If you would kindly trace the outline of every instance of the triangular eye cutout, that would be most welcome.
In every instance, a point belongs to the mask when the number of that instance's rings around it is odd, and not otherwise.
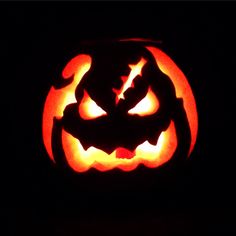
[[[145,97],[134,107],[127,112],[130,114],[138,114],[139,116],[143,116],[152,115],[152,114],[156,113],[159,108],[159,102],[156,96],[153,91],[152,91],[150,87],[149,87],[148,91]]]
[[[82,119],[87,120],[89,120],[97,118],[103,116],[107,114],[102,108],[98,106],[96,102],[92,100],[88,93],[84,89],[84,95],[79,106],[78,110],[80,115]]]

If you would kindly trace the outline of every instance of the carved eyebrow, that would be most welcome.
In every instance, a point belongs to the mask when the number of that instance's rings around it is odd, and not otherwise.
[[[141,58],[139,62],[137,64],[133,64],[129,65],[129,66],[131,70],[129,75],[127,76],[122,76],[121,78],[123,82],[121,89],[117,89],[113,88],[113,92],[115,92],[116,96],[116,104],[118,103],[120,99],[125,99],[124,96],[125,91],[129,88],[134,86],[133,81],[136,77],[138,75],[142,76],[142,69],[144,65],[145,65],[147,61],[143,58]]]

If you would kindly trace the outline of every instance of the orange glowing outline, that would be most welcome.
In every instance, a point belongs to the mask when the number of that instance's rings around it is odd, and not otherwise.
[[[76,86],[77,86],[85,73],[90,69],[91,65],[91,56],[81,54],[74,58],[70,61],[62,72],[62,76],[66,79],[70,77],[74,74],[74,78],[72,83],[63,88],[59,89],[55,89],[54,87],[51,87],[45,102],[43,116],[43,124],[42,128],[44,144],[51,160],[55,160],[54,159],[52,152],[51,138],[52,134],[53,120],[54,117],[62,117],[64,109],[67,105],[76,102],[75,93]]]
[[[85,120],[88,120],[93,119],[98,117],[103,116],[107,114],[102,108],[98,106],[96,102],[92,100],[86,91],[85,89],[84,91],[84,95],[79,106],[79,113],[81,117]]]
[[[149,88],[147,94],[136,106],[128,111],[129,114],[137,114],[141,116],[145,116],[155,114],[159,107],[159,102],[156,96],[153,91],[152,91],[150,87]]]
[[[198,118],[196,105],[192,90],[187,80],[187,79],[183,73],[171,58],[159,49],[155,47],[146,47],[154,56],[157,64],[161,71],[169,77],[173,83],[175,87],[176,92],[176,96],[183,99],[184,110],[185,109],[189,124],[191,133],[191,142],[189,151],[188,155],[190,155],[196,142],[197,135],[198,129]]]
[[[143,67],[146,63],[146,60],[143,58],[141,58],[139,62],[136,64],[129,65],[129,66],[131,70],[129,75],[127,79],[126,76],[122,76],[121,78],[124,83],[120,90],[116,89],[113,89],[113,91],[117,94],[117,98],[116,102],[117,102],[121,99],[125,99],[124,96],[125,91],[129,88],[132,87],[133,87],[133,81],[136,76],[139,75],[141,76],[142,75],[142,71],[141,73]]]
[[[101,171],[106,171],[117,167],[125,171],[130,171],[136,168],[141,163],[148,167],[152,168],[157,167],[168,161],[172,156],[177,146],[177,140],[174,122],[172,120],[169,128],[164,132],[162,132],[156,145],[152,145],[147,141],[137,147],[135,151],[136,155],[132,159],[118,158],[115,157],[115,151],[109,155],[101,150],[91,147],[86,151],[84,150],[79,141],[62,129],[62,143],[66,158],[70,167],[76,171],[83,172],[93,167]],[[75,95],[75,89],[84,75],[91,68],[91,57],[87,55],[78,55],[70,61],[64,69],[62,74],[65,79],[69,78],[74,74],[74,79],[72,83],[63,88],[59,89],[51,88],[46,99],[43,114],[43,140],[47,151],[51,159],[54,160],[52,152],[51,141],[53,122],[53,117],[62,117],[64,109],[68,104],[76,102]],[[172,81],[176,90],[177,97],[183,98],[184,105],[191,131],[191,144],[189,154],[190,154],[196,141],[198,126],[198,120],[195,101],[192,92],[191,88],[188,83],[186,78],[182,72],[172,60],[172,59],[159,49],[154,47],[146,47],[154,56],[161,71],[167,75]]]

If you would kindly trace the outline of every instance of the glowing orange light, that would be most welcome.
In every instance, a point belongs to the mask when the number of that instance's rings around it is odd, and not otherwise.
[[[70,77],[74,74],[74,78],[72,83],[61,89],[56,89],[52,87],[49,92],[45,102],[43,116],[43,125],[42,127],[44,144],[49,155],[52,160],[54,159],[52,152],[51,138],[52,134],[53,120],[54,117],[62,117],[64,109],[67,105],[76,102],[75,95],[75,91],[76,87],[82,78],[85,73],[90,69],[91,63],[91,57],[87,55],[79,55],[71,60],[64,69],[62,73],[63,77],[66,79]]]
[[[178,145],[174,121],[171,122],[167,130],[161,133],[156,145],[152,145],[147,141],[143,142],[132,152],[120,147],[113,151],[110,155],[103,151],[92,146],[85,150],[78,139],[75,138],[63,129],[62,132],[62,145],[68,165],[74,170],[78,172],[83,172],[88,170],[93,167],[101,171],[106,171],[114,168],[118,168],[124,171],[129,171],[134,170],[140,163],[151,168],[157,167],[169,161],[173,155]],[[51,88],[46,99],[43,115],[43,138],[46,149],[51,159],[54,160],[51,141],[53,124],[53,117],[62,118],[65,107],[69,104],[77,102],[75,96],[75,90],[85,73],[90,69],[92,60],[90,56],[86,55],[78,55],[67,64],[62,73],[63,78],[67,79],[73,76],[73,81],[68,85],[59,89]],[[177,97],[183,99],[183,103],[187,116],[191,133],[191,144],[189,154],[190,154],[196,141],[198,125],[196,106],[193,94],[185,76],[173,61],[163,52],[155,47],[146,47],[153,55],[159,68],[164,73],[171,79],[175,87]],[[128,112],[130,114],[137,114],[144,116],[153,114],[159,109],[159,102],[153,91],[149,88],[148,92],[144,99]],[[83,119],[90,119],[107,114],[91,99],[86,91],[84,91],[84,96],[78,108],[78,111]],[[146,62],[146,60],[142,58],[136,65],[130,65],[131,70],[128,77],[123,77],[123,87],[119,90],[114,90],[117,95],[117,100],[124,99],[124,94],[127,89],[133,86],[133,80],[137,75],[141,75],[142,69]]]
[[[130,171],[136,168],[138,164],[142,164],[141,163],[150,168],[154,168],[166,162],[170,159],[174,152],[177,146],[177,141],[174,123],[172,121],[167,130],[161,133],[156,145],[152,145],[147,141],[137,147],[135,151],[135,155],[132,159],[126,158],[117,158],[116,154],[116,150],[110,154],[110,155],[103,151],[94,147],[89,147],[86,151],[84,149],[79,140],[78,140],[64,130],[63,129],[62,135],[62,139],[63,147],[68,163],[75,171],[80,172],[84,172],[93,167],[101,171],[105,171],[110,170],[114,168],[118,168],[124,171]],[[163,149],[166,152],[162,152]]]
[[[155,114],[159,107],[159,102],[156,96],[153,91],[152,91],[150,87],[149,87],[147,95],[138,103],[135,107],[128,111],[129,114],[137,114],[141,116],[152,115],[150,114]]]
[[[85,89],[84,91],[84,95],[82,100],[79,106],[79,112],[81,117],[86,120],[93,119],[101,116],[106,115],[106,112],[95,103],[90,97],[86,91]]]
[[[134,157],[135,155],[135,151],[131,151],[125,148],[121,147],[120,147],[116,149],[116,158],[124,158],[129,159]]]
[[[184,103],[183,103],[187,116],[191,132],[191,143],[189,151],[189,155],[191,153],[196,142],[198,127],[198,118],[195,100],[190,86],[184,74],[183,73],[174,62],[172,59],[159,49],[155,47],[146,47],[154,56],[156,60],[156,62],[162,72],[168,76],[172,81],[175,87],[176,91],[176,96],[183,99]]]
[[[141,72],[144,65],[145,65],[146,61],[144,58],[141,58],[141,59],[137,64],[133,65],[129,65],[129,66],[131,70],[129,75],[127,79],[125,76],[123,76],[121,77],[124,84],[123,85],[120,90],[114,89],[113,90],[117,95],[117,101],[118,103],[119,99],[125,99],[124,97],[124,93],[128,88],[133,87],[133,81],[136,76],[139,75],[141,76],[142,74]]]

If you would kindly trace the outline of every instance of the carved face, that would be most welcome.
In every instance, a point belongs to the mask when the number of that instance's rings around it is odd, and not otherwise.
[[[43,120],[43,135],[46,148],[51,158],[57,162],[70,167],[77,172],[83,172],[93,167],[101,171],[117,168],[127,171],[135,169],[140,163],[148,167],[156,167],[170,160],[176,152],[180,157],[187,157],[192,150],[196,140],[197,126],[197,113],[194,98],[186,79],[183,74],[169,57],[156,47],[140,44],[131,40],[126,42],[122,41],[112,43],[108,45],[94,45],[86,48],[78,55],[69,61],[62,72],[62,80],[68,80],[68,83],[58,88],[52,87],[49,93],[45,104]]]

